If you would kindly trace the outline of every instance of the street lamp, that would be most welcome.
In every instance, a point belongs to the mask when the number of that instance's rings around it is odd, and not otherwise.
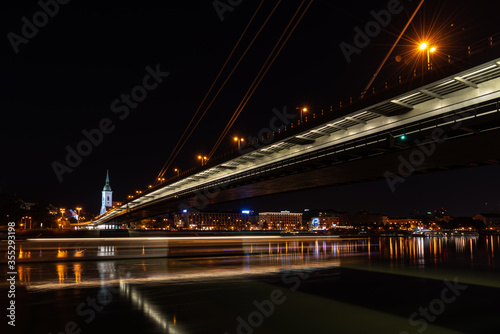
[[[83,209],[81,207],[77,207],[76,209],[78,213],[78,222],[80,219],[80,211]]]
[[[234,141],[237,142],[237,147],[239,150],[241,146],[241,142],[244,142],[244,138],[234,137]]]
[[[198,160],[201,160],[201,164],[202,166],[205,165],[207,160],[208,160],[206,156],[203,156],[199,155],[198,158]]]
[[[61,215],[61,223],[63,223],[64,218],[64,214],[66,210],[63,208],[60,209]]]
[[[300,111],[300,119],[302,122],[303,114],[304,113],[308,112],[308,108],[306,107],[298,107],[295,109],[299,109]]]
[[[435,52],[436,51],[436,47],[429,47],[428,43],[424,42],[419,45],[419,49],[422,51],[426,51],[427,55],[427,68],[428,70],[432,70],[432,65],[430,61],[430,54]]]
[[[177,167],[176,169],[175,167],[174,172],[178,173],[177,174],[177,176],[180,176],[180,171]]]

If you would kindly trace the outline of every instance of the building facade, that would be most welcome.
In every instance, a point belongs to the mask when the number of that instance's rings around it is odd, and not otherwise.
[[[259,225],[261,229],[278,230],[298,230],[302,229],[302,213],[292,213],[288,211],[282,211],[280,212],[265,212],[259,213]]]
[[[175,226],[180,229],[214,230],[241,230],[250,229],[251,222],[251,218],[249,214],[230,212],[187,212],[187,211],[175,215],[174,220]]]
[[[338,226],[340,222],[340,218],[337,216],[322,216],[318,217],[313,217],[310,222],[309,227],[309,229],[315,230],[318,229],[322,230],[329,229],[333,228]]]
[[[477,220],[482,221],[485,225],[487,227],[500,225],[500,214],[491,213],[487,213],[485,214],[480,214],[473,216],[473,220]]]

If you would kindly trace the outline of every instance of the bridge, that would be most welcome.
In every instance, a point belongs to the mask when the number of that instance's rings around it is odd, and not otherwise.
[[[393,192],[405,178],[415,173],[424,173],[446,169],[500,163],[500,110],[500,51],[492,48],[489,52],[467,58],[458,72],[455,65],[441,69],[440,73],[430,72],[422,78],[375,95],[366,96],[337,112],[316,115],[306,123],[275,134],[267,145],[254,149],[249,147],[218,160],[212,159],[205,165],[162,183],[97,218],[91,225],[112,224],[122,224],[170,212],[177,212],[185,208],[202,209],[211,204],[279,193],[379,179],[386,179]]]

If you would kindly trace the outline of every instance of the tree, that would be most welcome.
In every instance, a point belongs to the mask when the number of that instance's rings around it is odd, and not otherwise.
[[[9,221],[19,222],[26,212],[26,210],[21,209],[19,201],[14,196],[6,194],[0,194],[0,225],[4,225],[6,226]]]

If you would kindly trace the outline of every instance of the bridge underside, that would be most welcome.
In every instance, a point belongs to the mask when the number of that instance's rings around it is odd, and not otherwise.
[[[208,186],[201,190],[165,200],[132,212],[123,213],[109,223],[126,223],[171,212],[177,212],[184,207],[201,208],[207,205],[288,192],[383,179],[390,173],[395,174],[391,177],[404,177],[414,167],[414,173],[422,173],[500,163],[500,128],[499,111],[489,118],[487,124],[474,124],[474,119],[459,126],[455,123],[446,128],[435,128],[408,135],[405,141],[395,140],[390,134],[385,141],[348,150],[343,153],[319,155],[301,163],[287,165],[262,175],[255,175],[217,186]],[[447,141],[440,141],[446,137]]]

